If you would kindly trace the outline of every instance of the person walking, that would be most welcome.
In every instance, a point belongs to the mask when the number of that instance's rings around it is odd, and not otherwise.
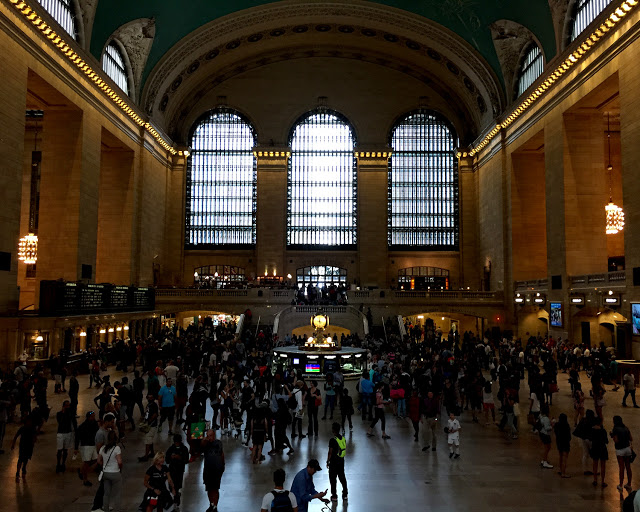
[[[591,448],[592,442],[591,438],[592,428],[594,424],[595,414],[592,409],[587,410],[584,418],[577,425],[573,433],[574,436],[580,439],[582,447],[582,467],[584,475],[588,476],[592,475],[590,457]]]
[[[440,399],[434,395],[433,391],[427,391],[427,397],[423,400],[422,423],[426,425],[426,432],[425,436],[427,437],[426,444],[422,449],[422,451],[427,451],[430,447],[432,451],[436,451],[437,438],[438,418],[440,411]]]
[[[57,458],[56,473],[62,473],[66,471],[66,462],[68,454],[68,450],[73,449],[75,424],[75,417],[72,412],[71,405],[69,400],[65,400],[62,405],[62,410],[57,413],[56,417],[58,426],[56,439],[57,449]]]
[[[341,425],[335,421],[332,425],[332,437],[329,442],[329,446],[326,464],[329,470],[329,477],[331,488],[331,502],[338,502],[336,481],[339,479],[342,487],[342,499],[347,501],[348,493],[347,482],[345,474],[346,439],[341,434]]]
[[[182,434],[174,434],[173,439],[173,443],[167,450],[165,457],[169,467],[169,473],[175,489],[174,495],[176,510],[178,509],[181,501],[181,496],[180,492],[183,485],[184,474],[186,466],[189,460],[189,448],[182,443]]]
[[[219,491],[221,483],[221,479],[225,470],[225,460],[222,443],[215,438],[215,429],[208,430],[205,438],[202,443],[204,457],[203,478],[210,505],[206,512],[217,512],[217,507],[219,500]]]
[[[454,457],[457,459],[460,457],[460,438],[459,433],[461,429],[461,426],[453,411],[450,411],[447,423],[446,431],[448,439],[447,438],[449,449],[449,457],[450,459]]]
[[[118,438],[116,432],[112,430],[108,433],[107,442],[100,450],[98,457],[98,464],[102,464],[101,480],[101,484],[104,488],[103,503],[103,510],[109,511],[111,509],[117,512],[120,511],[122,486],[122,479],[121,472],[123,464],[120,447],[117,444]]]
[[[368,417],[372,419],[373,415],[372,412],[372,408],[374,389],[373,383],[370,379],[369,372],[365,370],[358,384],[358,388],[361,395],[361,402],[359,406],[362,411],[362,420],[366,421]]]
[[[624,424],[621,417],[617,415],[613,417],[613,428],[610,435],[614,442],[619,471],[619,484],[616,488],[622,493],[624,484],[625,468],[627,475],[627,482],[624,486],[629,492],[632,490],[631,483],[632,478],[631,461],[633,452],[632,447],[632,436],[630,431]]]
[[[590,455],[593,461],[593,487],[598,485],[597,477],[598,473],[598,461],[600,464],[601,487],[604,488],[608,485],[605,481],[606,469],[606,463],[608,459],[608,448],[607,450],[608,439],[606,431],[603,426],[602,418],[595,416],[593,421],[595,421],[591,429],[590,437],[591,441],[591,448]]]
[[[336,399],[336,391],[332,374],[328,374],[326,381],[324,385],[325,395],[325,403],[324,412],[322,420],[325,420],[327,415],[327,410],[329,410],[330,416],[329,420],[332,420],[335,407]]]
[[[160,416],[160,420],[157,428],[159,434],[162,430],[162,425],[165,419],[168,419],[169,429],[168,434],[173,436],[173,427],[175,412],[175,405],[176,389],[173,385],[173,380],[170,378],[166,378],[166,384],[160,389],[159,394]]]
[[[622,401],[622,406],[627,408],[626,399],[630,394],[632,401],[634,409],[640,407],[636,404],[635,391],[635,375],[628,370],[623,376],[624,394]]]
[[[277,401],[278,408],[275,414],[275,423],[274,428],[275,446],[269,453],[269,455],[274,455],[282,452],[284,445],[289,448],[288,455],[293,454],[294,452],[286,433],[289,423],[291,423],[291,415],[284,399],[280,397]]]
[[[571,435],[571,428],[568,422],[567,414],[561,413],[559,416],[558,422],[554,425],[554,430],[556,438],[556,445],[559,455],[560,476],[563,478],[568,478],[571,476],[566,473],[567,460],[570,451]]]
[[[152,456],[154,440],[158,423],[159,412],[159,408],[152,394],[147,394],[147,406],[145,411],[144,420],[147,430],[144,437],[145,449],[145,454],[141,457],[138,458],[139,462],[145,462]]]
[[[273,475],[274,485],[274,489],[263,496],[260,512],[298,512],[297,500],[295,495],[291,492],[284,489],[284,484],[286,475],[284,470],[280,468],[275,470]]]
[[[75,451],[79,452],[82,463],[82,467],[78,469],[78,474],[85,486],[91,486],[92,484],[88,479],[89,470],[94,466],[97,459],[97,453],[95,449],[95,437],[99,429],[99,426],[96,420],[96,415],[92,410],[86,413],[85,421],[77,428],[75,439]]]
[[[165,463],[165,453],[161,451],[154,454],[153,463],[147,470],[144,479],[144,485],[146,489],[143,499],[142,508],[145,512],[153,512],[154,508],[158,512],[168,509],[174,504],[174,497],[177,496],[175,486],[170,473],[170,469]],[[171,495],[169,492],[169,487],[171,490]]]
[[[339,403],[341,415],[341,422],[342,432],[345,433],[345,425],[348,420],[350,431],[353,431],[352,416],[354,413],[353,401],[351,397],[347,388],[346,387],[342,389],[342,395],[340,398]]]
[[[287,404],[291,412],[292,420],[292,433],[291,437],[293,440],[296,436],[296,426],[297,424],[298,436],[302,439],[307,436],[302,434],[303,404],[303,394],[302,389],[303,385],[303,381],[296,381],[295,388],[292,392],[288,400]]]
[[[380,419],[381,425],[382,439],[390,439],[390,436],[387,435],[385,429],[386,423],[384,407],[388,402],[384,400],[382,391],[383,389],[383,385],[380,381],[376,386],[375,403],[374,413],[375,413],[374,419],[373,419],[367,432],[367,437],[373,437],[374,435],[373,430]]]
[[[318,429],[318,410],[322,403],[320,390],[317,387],[317,381],[312,380],[306,396],[308,419],[308,430],[307,435],[310,439],[313,436],[318,437],[319,434]]]
[[[575,413],[574,422],[574,426],[578,427],[577,426],[584,416],[585,410],[585,396],[582,387],[581,383],[577,382],[573,387],[574,387],[572,394],[573,402]]]
[[[320,492],[316,491],[313,481],[313,475],[322,469],[319,463],[316,459],[311,459],[305,468],[299,471],[294,478],[291,488],[291,492],[295,495],[298,506],[298,512],[307,512],[309,504],[313,499],[318,499],[327,505],[330,502],[325,497],[327,490]]]
[[[14,449],[17,439],[20,438],[19,445],[19,451],[15,478],[18,483],[19,481],[21,472],[23,481],[26,481],[27,465],[33,454],[33,450],[37,437],[37,433],[31,417],[27,417],[24,423],[17,431],[14,437],[11,447],[12,451]]]
[[[548,404],[543,404],[541,407],[539,419],[539,436],[543,445],[543,452],[542,459],[540,463],[541,467],[548,469],[553,469],[553,465],[548,462],[548,457],[551,447],[551,437],[552,427],[551,422],[548,416],[549,412],[549,408]]]

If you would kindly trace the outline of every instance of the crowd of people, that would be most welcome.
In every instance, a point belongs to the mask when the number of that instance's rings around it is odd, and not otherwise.
[[[251,464],[259,465],[267,458],[294,452],[293,438],[319,437],[319,419],[333,422],[326,456],[332,494],[315,491],[312,476],[323,468],[315,458],[296,474],[289,492],[284,489],[285,473],[281,468],[273,474],[275,488],[262,500],[261,510],[306,510],[311,499],[338,502],[337,481],[341,484],[343,501],[348,496],[345,460],[347,454],[346,429],[353,430],[353,416],[359,413],[372,439],[379,424],[382,442],[392,442],[386,431],[386,413],[410,422],[419,451],[436,452],[444,425],[450,459],[461,458],[463,416],[489,427],[495,425],[512,443],[527,429],[540,437],[540,468],[554,469],[550,455],[555,440],[559,473],[564,479],[571,476],[567,469],[572,437],[581,440],[583,474],[593,476],[593,485],[605,486],[609,439],[613,443],[619,469],[617,489],[622,493],[632,491],[633,436],[619,415],[608,417],[605,385],[618,387],[615,354],[603,346],[591,349],[533,335],[524,341],[509,339],[494,331],[477,338],[471,333],[443,335],[431,322],[423,326],[405,325],[406,336],[394,333],[383,339],[353,336],[344,342],[367,349],[368,366],[356,383],[356,396],[351,396],[340,368],[319,383],[293,367],[271,366],[271,349],[282,342],[266,328],[255,333],[247,328],[239,337],[234,324],[204,324],[184,330],[167,330],[146,340],[118,340],[110,356],[100,347],[89,354],[90,386],[100,390],[94,399],[95,411],[88,411],[80,424],[78,420],[78,368],[67,373],[64,358],[53,358],[48,369],[39,365],[29,371],[23,361],[4,377],[0,391],[0,449],[7,421],[21,422],[11,446],[20,441],[16,480],[25,479],[40,429],[52,420],[47,400],[48,380],[44,371],[51,370],[55,392],[69,395],[54,416],[57,424],[55,472],[65,473],[70,451],[79,455],[82,463],[76,472],[85,487],[97,486],[92,511],[119,510],[123,486],[121,442],[135,428],[144,433],[138,461],[151,464],[145,473],[139,510],[147,512],[178,509],[186,465],[203,457],[203,478],[212,512],[217,510],[225,463],[222,436],[236,437],[251,448]],[[567,372],[574,411],[559,411],[553,403],[559,372]],[[619,384],[624,387],[623,407],[629,396],[635,408],[635,377],[627,371]],[[173,443],[164,453],[156,444],[165,427]],[[123,375],[112,383],[104,366],[111,357],[111,372]],[[127,373],[133,368],[131,383]]]

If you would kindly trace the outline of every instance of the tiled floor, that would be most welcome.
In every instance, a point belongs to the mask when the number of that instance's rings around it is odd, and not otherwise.
[[[581,449],[577,442],[573,442],[569,462],[570,479],[560,479],[555,470],[544,470],[539,467],[540,445],[538,438],[523,427],[519,440],[507,440],[496,428],[473,424],[469,412],[461,417],[461,459],[448,459],[445,434],[440,435],[438,452],[421,452],[419,443],[414,443],[411,424],[388,416],[387,431],[391,439],[368,438],[360,416],[354,418],[355,431],[348,436],[346,470],[349,487],[349,501],[332,506],[334,511],[364,512],[398,510],[469,511],[531,511],[554,510],[565,512],[589,510],[620,511],[621,505],[620,494],[616,491],[617,467],[612,445],[607,470],[608,489],[592,488],[590,477],[583,476],[580,464]],[[59,410],[63,397],[51,396],[52,419],[38,440],[29,469],[28,482],[15,483],[14,478],[17,453],[8,450],[17,426],[8,426],[4,447],[7,453],[0,456],[0,511],[89,512],[96,486],[89,488],[83,487],[76,474],[79,461],[69,461],[66,474],[55,475],[55,413]],[[238,440],[225,438],[223,442],[227,461],[219,506],[220,512],[259,511],[262,496],[271,489],[273,470],[282,466],[287,473],[287,486],[309,458],[317,458],[323,466],[326,459],[330,425],[329,420],[320,422],[321,437],[294,441],[296,452],[293,456],[270,457],[261,465],[250,465],[249,452]],[[144,492],[143,477],[148,465],[136,461],[142,453],[141,436],[137,431],[126,436],[124,453],[124,490],[122,506],[124,511],[136,511]],[[200,460],[188,466],[185,476],[182,511],[204,512],[209,505],[201,478],[202,464]],[[620,407],[621,391],[607,394],[608,404],[605,408],[606,427],[610,428],[612,415],[620,413],[635,436],[640,436],[640,410]],[[562,375],[559,394],[555,397],[552,415],[572,412],[566,376]],[[87,390],[87,377],[81,377],[80,416],[93,407],[94,390]],[[330,487],[326,469],[315,476],[316,489],[321,490]],[[165,427],[157,445],[165,449],[170,443]],[[309,511],[320,511],[320,502],[313,501]],[[551,464],[558,463],[555,446],[550,457]],[[112,382],[121,376],[112,370]],[[639,474],[634,479],[640,487],[640,465]]]

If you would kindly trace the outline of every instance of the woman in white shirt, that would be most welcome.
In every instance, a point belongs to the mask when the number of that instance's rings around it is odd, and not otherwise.
[[[98,457],[98,464],[103,465],[102,474],[102,484],[104,488],[103,506],[102,509],[107,511],[111,508],[117,512],[120,508],[122,485],[121,471],[122,467],[122,462],[121,449],[117,444],[118,438],[115,431],[110,431],[107,438],[107,442],[100,450]]]

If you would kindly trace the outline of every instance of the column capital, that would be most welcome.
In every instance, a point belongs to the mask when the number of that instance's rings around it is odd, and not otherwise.
[[[359,146],[353,151],[357,159],[359,170],[366,170],[369,168],[373,170],[378,170],[381,168],[387,168],[389,160],[392,154],[392,150],[387,146],[377,147]]]
[[[291,149],[287,147],[279,147],[267,146],[265,147],[257,146],[253,148],[253,154],[256,159],[258,168],[260,170],[281,170],[286,169],[291,153]]]

